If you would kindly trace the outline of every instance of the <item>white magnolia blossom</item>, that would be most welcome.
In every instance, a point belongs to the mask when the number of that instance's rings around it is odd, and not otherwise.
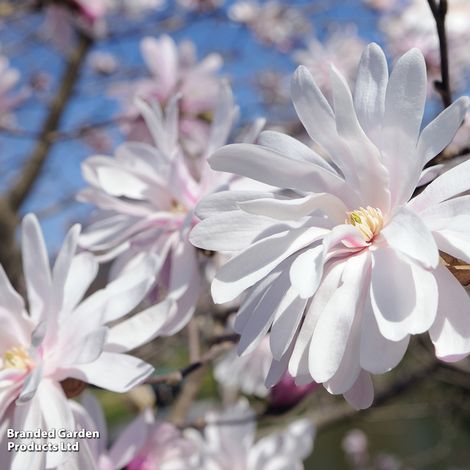
[[[24,218],[22,226],[23,267],[28,297],[28,314],[23,300],[11,285],[0,266],[0,315],[2,323],[2,332],[0,336],[0,427],[21,430],[75,429],[73,415],[60,383],[66,379],[75,379],[117,392],[125,392],[141,382],[153,372],[153,367],[140,359],[124,353],[154,338],[169,312],[171,301],[160,304],[123,321],[118,321],[136,306],[152,284],[153,261],[149,259],[142,261],[135,269],[82,301],[84,295],[97,273],[97,263],[89,253],[75,254],[80,228],[78,224],[70,230],[51,270],[42,234],[36,218],[31,214]],[[37,452],[7,451],[7,442],[27,443],[31,440],[9,439],[2,430],[0,446],[0,461],[13,470],[53,468],[70,456],[70,452]],[[48,438],[35,440],[37,444],[58,443]],[[113,327],[107,326],[112,321]]]
[[[395,367],[404,355],[411,335],[429,331],[438,358],[448,361],[458,360],[470,352],[470,300],[464,289],[439,260],[439,249],[470,263],[470,205],[464,192],[470,190],[470,161],[437,177],[420,195],[409,201],[422,176],[422,168],[451,141],[467,110],[468,98],[460,98],[420,132],[426,94],[426,70],[422,54],[416,49],[409,51],[397,63],[389,78],[385,56],[377,45],[371,44],[365,50],[360,62],[353,96],[345,80],[333,66],[331,70],[332,108],[305,67],[299,67],[293,77],[291,94],[296,111],[311,138],[330,157],[326,160],[295,139],[281,133],[263,132],[258,139],[259,145],[238,144],[225,146],[214,153],[208,160],[213,169],[242,175],[281,188],[276,191],[225,191],[208,197],[199,204],[197,213],[204,220],[194,228],[190,239],[197,246],[212,250],[230,251],[238,253],[218,271],[212,284],[212,297],[217,304],[230,301],[245,291],[249,292],[237,315],[234,328],[241,336],[238,352],[247,353],[255,348],[269,329],[271,350],[281,377],[283,367],[300,383],[321,382],[331,393],[342,394],[356,407],[369,407],[373,399],[373,388],[369,373],[383,373]]]
[[[439,43],[435,22],[427,1],[417,0],[411,0],[398,13],[387,15],[380,21],[380,27],[385,34],[389,49],[394,57],[399,57],[410,48],[417,47],[423,52],[428,69],[428,76],[431,81],[441,79]],[[446,29],[448,42],[451,53],[449,63],[451,80],[453,88],[458,87],[462,88],[465,84],[465,74],[470,66],[470,54],[468,54],[468,43],[470,39],[470,30],[468,26],[470,19],[470,2],[466,0],[450,0],[448,4],[448,9],[446,17]]]
[[[295,61],[300,65],[306,66],[312,74],[315,81],[322,91],[329,94],[331,93],[330,84],[330,65],[333,64],[342,74],[350,85],[354,84],[355,75],[358,62],[365,46],[364,42],[357,34],[356,27],[349,25],[332,32],[325,41],[321,42],[317,39],[313,39],[308,42],[308,48],[303,50],[296,51],[293,56]]]
[[[164,327],[166,334],[172,334],[180,330],[190,318],[195,308],[201,289],[200,253],[188,240],[189,231],[198,221],[194,215],[194,207],[203,196],[228,185],[234,177],[211,170],[205,158],[194,160],[185,156],[178,142],[178,113],[177,98],[169,102],[164,115],[156,102],[152,108],[143,102],[139,105],[153,139],[153,145],[136,142],[125,143],[118,148],[114,157],[97,156],[87,159],[82,166],[84,177],[91,186],[80,193],[80,200],[94,204],[101,209],[96,222],[91,224],[81,238],[81,246],[100,254],[101,261],[116,258],[112,271],[113,276],[132,268],[136,255],[156,255],[160,262],[155,266],[156,283],[161,294],[166,294],[177,302],[177,307]],[[206,156],[226,142],[237,113],[230,88],[225,84],[221,87],[220,98],[209,140],[206,144]]]
[[[313,447],[314,427],[306,418],[295,421],[286,427],[284,431],[266,436],[255,442],[256,422],[254,414],[246,400],[241,399],[238,403],[226,409],[221,413],[211,412],[206,415],[205,420],[206,424],[202,437],[197,431],[187,430],[185,434],[197,443],[201,453],[201,463],[199,468],[206,470],[303,470],[302,461],[310,455]]]
[[[85,393],[82,398],[81,403],[70,402],[75,420],[77,430],[98,431],[100,439],[81,439],[80,444],[80,451],[74,454],[71,460],[57,470],[118,470],[124,468],[128,470],[201,470],[199,464],[200,460],[198,447],[190,440],[185,438],[175,426],[169,423],[156,421],[152,410],[148,408],[144,410],[120,432],[110,448],[107,448],[108,434],[105,418],[99,402],[91,393]]]
[[[234,21],[245,24],[251,29],[262,42],[275,45],[280,49],[284,51],[290,49],[296,40],[307,34],[311,31],[311,26],[309,21],[305,17],[300,9],[288,5],[276,0],[269,0],[263,3],[253,0],[238,0],[229,8],[229,18]]]
[[[216,363],[214,367],[214,378],[222,388],[236,391],[240,390],[244,394],[257,396],[263,398],[268,397],[269,391],[265,384],[272,362],[272,356],[269,345],[269,336],[266,336],[252,352],[241,357],[237,353],[235,348],[229,351],[221,358]]]

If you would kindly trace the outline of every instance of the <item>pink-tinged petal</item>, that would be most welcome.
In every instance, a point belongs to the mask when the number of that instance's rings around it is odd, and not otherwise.
[[[100,434],[100,438],[93,442],[93,450],[96,450],[95,455],[97,456],[105,452],[108,441],[108,433],[105,416],[101,405],[98,399],[92,392],[86,390],[80,395],[81,409],[87,410],[82,414],[86,416],[91,423],[88,423],[84,428],[92,430],[96,429]],[[77,421],[77,414],[74,409],[74,416]]]
[[[228,172],[247,177],[268,184],[282,188],[287,188],[307,191],[328,192],[347,200],[353,196],[343,180],[338,176],[323,168],[305,161],[295,160],[272,150],[258,145],[248,144],[231,144],[223,147],[215,152],[209,159],[210,166],[215,170]]]
[[[397,62],[390,76],[386,92],[383,128],[383,142],[382,146],[384,162],[390,174],[390,180],[396,184],[392,188],[392,204],[399,204],[409,199],[416,185],[416,181],[423,166],[422,162],[413,157],[415,148],[417,144],[424,109],[426,94],[426,67],[422,53],[417,49],[412,49],[401,57]]]
[[[300,324],[307,302],[307,298],[300,298],[294,289],[290,288],[284,297],[276,310],[273,321],[270,334],[270,347],[274,360],[280,360],[291,345],[296,332]]]
[[[25,307],[23,299],[15,290],[12,286],[2,266],[0,264],[0,306],[4,308],[13,315],[22,315]]]
[[[421,218],[409,209],[402,207],[394,215],[392,219],[381,232],[381,235],[393,249],[400,252],[417,261],[427,268],[435,268],[439,262],[439,255],[437,246],[431,233]]]
[[[399,341],[390,341],[383,336],[379,329],[369,299],[366,303],[362,324],[362,329],[360,341],[360,366],[367,371],[376,374],[381,374],[387,372],[397,366],[403,357],[407,349],[409,342],[409,334],[405,338]]]
[[[41,409],[44,422],[42,429],[53,429],[57,430],[61,429],[70,430],[75,430],[73,414],[67,399],[60,385],[50,380],[44,380],[38,389],[38,399]],[[71,458],[70,454],[64,451],[61,451],[59,446],[59,452],[48,452],[46,455],[46,468],[55,468],[67,460]],[[48,438],[48,442],[60,446],[63,439],[57,437],[55,438]]]
[[[109,452],[109,456],[115,468],[121,468],[126,466],[139,452],[142,449],[150,435],[154,419],[153,412],[149,409],[145,409],[129,424],[119,436],[112,446]]]
[[[159,335],[161,329],[164,325],[172,311],[176,306],[174,300],[168,299],[147,309],[146,309],[115,325],[110,328],[106,346],[106,350],[112,352],[127,352],[149,342]]]
[[[364,130],[372,139],[376,143],[373,137],[377,137],[377,132],[381,127],[383,120],[385,101],[385,96],[388,79],[388,70],[386,58],[381,48],[377,44],[373,43],[367,46],[362,55],[358,70],[356,81],[354,97],[354,104],[360,124]]]
[[[333,228],[330,233],[323,238],[323,249],[325,261],[335,256],[339,249],[342,252],[344,248],[351,249],[363,248],[369,245],[368,244],[357,228],[348,224],[342,224]]]
[[[339,286],[345,263],[339,262],[328,267],[324,275],[321,283],[307,311],[295,343],[291,358],[289,362],[289,373],[293,376],[310,374],[308,367],[308,356],[311,340],[319,318],[330,299]]]
[[[316,153],[310,148],[298,140],[280,132],[267,130],[260,133],[258,140],[258,144],[268,148],[292,159],[309,162],[319,166],[336,174],[336,170],[330,165],[326,159]]]
[[[272,219],[262,216],[248,214],[239,210],[225,213],[221,213],[204,220],[195,226],[191,232],[190,237],[190,241],[194,246],[214,251],[239,251],[244,249],[258,237],[263,231],[267,229],[275,223]]]
[[[388,339],[392,341],[400,341],[410,334],[418,334],[427,331],[433,323],[436,315],[438,299],[437,285],[433,274],[412,261],[401,258],[397,252],[390,248],[383,247],[373,252],[373,263],[370,296],[372,307],[381,333]]]
[[[64,377],[72,377],[111,391],[121,393],[126,392],[142,382],[153,373],[154,369],[151,365],[135,357],[126,354],[114,353],[104,351],[97,360],[91,363],[65,368],[61,371]]]
[[[272,323],[275,314],[282,302],[289,288],[288,273],[285,266],[280,265],[278,270],[279,274],[272,282],[261,297],[259,301],[254,308],[251,314],[240,333],[241,337],[237,349],[238,355],[247,354],[254,350],[265,335]]]
[[[437,281],[439,292],[439,299],[438,312],[434,323],[429,331],[431,339],[434,344],[436,352],[436,356],[440,359],[447,362],[454,362],[460,360],[465,357],[470,353],[470,299],[468,294],[451,273],[444,266],[440,266],[433,272]]]
[[[470,160],[468,160],[442,174],[426,187],[423,192],[411,200],[408,205],[415,211],[419,213],[430,206],[440,203],[467,191],[470,190]]]
[[[23,268],[28,296],[29,304],[29,311],[33,319],[39,319],[42,314],[46,303],[49,299],[51,284],[51,274],[47,252],[44,240],[37,218],[33,214],[29,214],[24,217],[22,225],[22,252]]]
[[[211,289],[213,298],[216,303],[223,303],[234,299],[246,289],[256,283],[270,272],[285,259],[292,254],[318,239],[324,235],[325,230],[316,228],[300,228],[277,234],[259,241],[253,244],[241,253],[230,260],[219,270],[212,284]]]
[[[81,253],[73,258],[67,278],[64,287],[63,310],[69,312],[73,310],[84,296],[90,285],[97,275],[98,269],[98,264],[94,256],[89,253]]]
[[[468,97],[461,97],[444,110],[429,124],[425,128],[421,133],[416,150],[417,158],[421,161],[423,166],[438,154],[451,142],[462,122],[469,106],[470,101]]]
[[[470,263],[470,233],[459,232],[451,230],[440,230],[432,233],[440,250],[450,255],[462,260],[467,263]]]
[[[349,340],[351,330],[358,308],[360,308],[365,289],[369,279],[370,263],[370,256],[368,251],[364,251],[359,254],[351,257],[346,261],[341,279],[341,284],[335,291],[321,313],[313,334],[309,354],[309,369],[313,379],[317,382],[327,381],[333,377],[339,367]]]
[[[292,263],[290,270],[290,280],[293,288],[300,297],[306,299],[312,297],[317,289],[322,277],[323,271],[323,247],[321,244],[313,248],[310,248],[299,254]]]
[[[303,197],[282,199],[272,198],[265,198],[239,202],[240,209],[246,212],[257,215],[262,215],[279,220],[295,220],[310,215],[316,210],[320,210],[336,223],[340,223],[344,222],[346,212],[347,208],[341,199],[331,194],[323,193],[314,193]]]
[[[361,371],[360,375],[351,389],[344,394],[345,399],[347,400],[350,405],[357,409],[364,409],[368,408],[372,405],[374,397],[374,391],[373,384],[371,379],[370,374],[365,371]]]
[[[390,203],[388,173],[381,161],[381,156],[377,148],[366,135],[360,125],[354,108],[353,99],[348,84],[338,71],[332,66],[330,72],[334,103],[335,118],[338,136],[344,140],[345,148],[350,152],[343,158],[350,158],[354,165],[357,187],[362,197],[361,204],[379,208],[384,212],[388,211]]]

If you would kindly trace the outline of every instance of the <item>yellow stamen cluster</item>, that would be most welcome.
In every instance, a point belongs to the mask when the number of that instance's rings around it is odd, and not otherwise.
[[[21,346],[16,346],[11,348],[4,353],[2,357],[2,369],[11,368],[25,370],[30,369],[34,364],[25,347]]]
[[[186,213],[187,211],[186,207],[182,204],[179,202],[175,200],[173,200],[171,206],[171,212],[176,213]]]
[[[357,210],[347,213],[347,218],[344,223],[352,225],[358,229],[366,241],[369,241],[380,232],[383,227],[383,216],[380,209],[367,206],[367,208],[361,207]]]

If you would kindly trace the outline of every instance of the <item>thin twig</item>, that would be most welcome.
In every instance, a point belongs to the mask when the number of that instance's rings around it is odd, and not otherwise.
[[[439,40],[441,71],[441,81],[435,81],[434,84],[436,89],[440,95],[445,108],[451,105],[452,101],[452,96],[450,82],[449,69],[448,48],[445,21],[448,8],[448,4],[447,0],[440,0],[438,4],[436,0],[427,0],[436,23],[437,31]]]

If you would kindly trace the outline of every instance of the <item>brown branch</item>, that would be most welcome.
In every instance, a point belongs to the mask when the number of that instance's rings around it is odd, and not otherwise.
[[[52,143],[49,135],[57,130],[66,105],[73,91],[74,86],[77,81],[80,69],[83,63],[87,53],[92,45],[93,39],[81,33],[79,37],[79,42],[76,48],[71,54],[59,89],[50,106],[49,112],[45,121],[36,146],[17,180],[9,191],[6,197],[11,210],[16,213],[19,209],[29,194],[41,172],[50,150]]]
[[[438,4],[436,0],[427,0],[436,23],[436,24],[439,41],[441,68],[441,81],[435,81],[434,84],[437,91],[440,95],[445,108],[451,105],[452,101],[452,96],[450,82],[449,69],[448,48],[445,21],[448,8],[448,4],[447,0],[440,0]]]

